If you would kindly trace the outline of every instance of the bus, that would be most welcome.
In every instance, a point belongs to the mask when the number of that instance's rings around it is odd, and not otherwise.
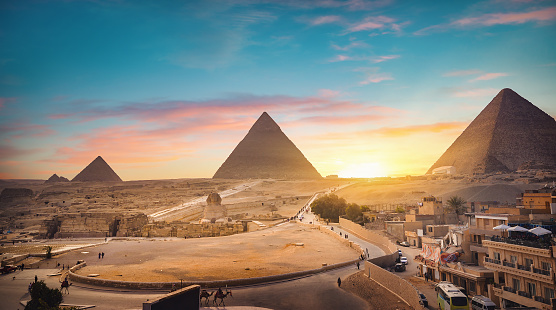
[[[454,285],[448,282],[441,282],[436,285],[435,289],[437,293],[437,299],[440,309],[446,310],[457,309],[464,309],[469,310],[469,305],[467,297]]]

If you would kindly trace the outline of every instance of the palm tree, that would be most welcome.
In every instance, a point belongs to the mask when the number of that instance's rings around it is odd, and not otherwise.
[[[467,209],[466,202],[462,197],[458,196],[451,196],[447,201],[447,206],[446,208],[449,213],[455,213],[459,215],[463,214],[466,210]]]

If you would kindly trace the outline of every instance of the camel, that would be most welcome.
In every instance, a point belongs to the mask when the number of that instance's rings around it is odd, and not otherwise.
[[[207,291],[208,290],[202,290],[200,294],[200,303],[202,303],[202,299],[205,298],[205,305],[209,306],[208,305],[210,295],[211,296],[215,293],[214,291],[209,294]]]
[[[221,288],[220,290],[219,288],[215,295],[213,302],[213,303],[217,305],[217,306],[221,304],[221,305],[225,306],[224,301],[228,294],[229,295],[233,297],[232,293],[230,290],[226,289],[226,293],[222,292]],[[215,302],[217,301],[215,300],[220,299],[220,303]]]

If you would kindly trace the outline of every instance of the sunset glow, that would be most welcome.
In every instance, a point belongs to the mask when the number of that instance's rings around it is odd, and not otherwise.
[[[401,176],[423,174],[502,88],[509,87],[552,116],[556,115],[553,83],[556,79],[556,8],[553,2],[517,1],[457,2],[357,1],[176,1],[3,1],[0,20],[0,178],[47,178],[54,173],[71,178],[100,154],[123,180],[211,177],[261,114],[266,110],[322,176],[333,174],[349,177]]]

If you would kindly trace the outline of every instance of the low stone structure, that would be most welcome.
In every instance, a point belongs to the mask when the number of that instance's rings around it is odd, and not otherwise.
[[[141,236],[141,229],[148,223],[148,219],[146,215],[142,213],[97,212],[84,212],[82,213],[73,213],[57,215],[50,219],[44,221],[39,231],[39,238],[57,238],[80,237],[120,237]]]
[[[237,221],[225,223],[201,223],[179,222],[170,222],[172,223],[161,222],[157,222],[145,225],[141,231],[141,237],[169,237],[192,238],[205,237],[226,236],[240,233],[248,231],[248,221]]]

